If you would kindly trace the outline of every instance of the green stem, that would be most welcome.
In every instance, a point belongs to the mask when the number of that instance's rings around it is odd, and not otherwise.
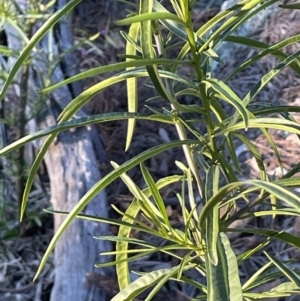
[[[201,63],[200,56],[198,53],[197,47],[194,35],[193,26],[191,18],[191,14],[188,10],[184,15],[186,16],[186,29],[188,40],[190,47],[194,63],[194,68],[196,75],[198,83],[200,83],[199,88],[199,92],[203,103],[204,109],[207,114],[205,114],[205,118],[207,129],[207,136],[208,144],[212,151],[212,161],[216,161],[217,152],[217,148],[216,143],[214,136],[213,125],[210,112],[211,111],[209,98],[207,96],[205,88],[201,83],[203,76],[201,68],[200,69]]]
[[[185,145],[184,144],[183,149],[188,165],[190,168],[195,178],[197,185],[197,187],[200,197],[203,198],[204,188],[204,186],[198,169],[193,157],[192,150],[190,146]],[[187,139],[187,135],[184,126],[178,118],[175,122],[175,126],[180,140],[185,140]],[[166,57],[166,55],[164,47],[162,38],[159,32],[158,32],[154,36],[159,55],[162,56]],[[176,98],[172,84],[170,80],[166,78],[165,82],[167,90],[168,90],[174,99]],[[171,108],[175,111],[175,107],[171,103]],[[192,208],[196,205],[195,204],[191,204]],[[165,66],[163,66],[163,69],[165,69]],[[195,212],[194,210],[195,214],[197,214],[196,210]]]

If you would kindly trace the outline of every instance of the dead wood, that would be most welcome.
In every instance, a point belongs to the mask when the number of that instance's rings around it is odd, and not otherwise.
[[[51,188],[50,200],[55,211],[70,211],[84,194],[97,182],[102,178],[98,168],[97,157],[103,161],[105,160],[103,146],[98,135],[93,127],[82,127],[82,128],[61,133],[46,154],[45,160]],[[69,227],[56,246],[54,259],[55,267],[55,281],[51,296],[51,300],[55,301],[60,299],[76,301],[93,300],[105,300],[105,294],[97,288],[85,286],[86,272],[100,272],[93,265],[104,260],[98,254],[110,250],[110,244],[106,241],[96,241],[93,236],[108,235],[108,225],[80,220],[76,220]],[[31,57],[30,74],[30,86],[27,97],[29,101],[26,110],[27,116],[31,115],[33,109],[38,103],[40,107],[39,112],[28,124],[29,133],[56,124],[57,116],[72,99],[81,92],[81,86],[77,84],[66,86],[56,90],[45,99],[36,93],[37,89],[43,88],[45,81],[50,79],[52,84],[59,82],[79,71],[69,65],[71,61],[76,67],[77,58],[69,52],[62,65],[57,60],[62,51],[66,51],[72,44],[71,18],[61,21],[56,36],[46,36],[38,47],[44,51],[34,51]],[[97,195],[84,211],[87,214],[108,217],[105,191]],[[5,27],[9,48],[20,51],[24,46],[20,37],[13,27],[8,24]],[[55,232],[65,217],[55,214]],[[43,139],[34,143],[37,152],[41,148]],[[27,2],[20,0],[19,6],[25,11]],[[55,61],[49,63],[48,55],[51,51]],[[13,66],[15,60],[9,57],[9,66]],[[86,116],[82,110],[77,115]],[[14,97],[19,97],[19,93],[15,93]],[[16,80],[20,83],[20,75]],[[42,24],[36,24],[36,29]],[[63,5],[64,0],[58,3]],[[14,92],[18,91],[17,87]]]

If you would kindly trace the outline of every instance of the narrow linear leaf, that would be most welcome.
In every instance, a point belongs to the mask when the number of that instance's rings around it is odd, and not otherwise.
[[[300,134],[300,126],[298,123],[280,118],[274,118],[262,118],[250,119],[249,121],[248,128],[259,128],[266,129],[270,128],[275,129],[286,131],[298,134]],[[228,132],[234,132],[241,129],[244,129],[244,123],[238,122],[234,124],[229,126],[225,129],[219,133],[214,134],[217,136],[223,135]]]
[[[32,37],[25,47],[16,61],[10,72],[8,77],[5,82],[0,92],[0,101],[3,99],[9,86],[13,80],[18,71],[24,62],[28,57],[33,49],[37,44],[46,34],[63,16],[69,12],[83,0],[73,0],[68,2],[68,3],[55,13],[48,19],[45,22],[36,32]]]
[[[164,84],[161,78],[160,73],[156,65],[152,65],[146,67],[150,78],[153,84],[157,91],[162,97],[173,105],[176,109],[180,109],[180,106],[176,100],[167,89]],[[153,47],[152,36],[152,25],[150,20],[141,22],[141,45],[143,53],[143,57],[146,59],[151,59],[155,58],[155,55]],[[151,13],[153,9],[153,0],[145,0],[140,2],[140,14],[147,13]]]
[[[130,192],[131,192],[141,205],[141,209],[146,216],[148,214],[153,224],[159,229],[163,231],[164,230],[162,220],[162,215],[160,211],[154,206],[150,200],[143,192],[135,183],[126,173],[123,173],[119,175],[128,188]],[[113,162],[111,162],[112,166],[116,169],[120,167],[117,163]]]
[[[150,301],[157,293],[166,283],[168,281],[176,274],[178,274],[178,268],[173,270],[172,270],[167,274],[162,277],[157,283],[155,286],[148,295],[145,301]]]
[[[217,245],[219,234],[219,225],[220,213],[218,204],[213,207],[213,208],[207,216],[206,219],[206,242],[208,255],[209,259],[214,266],[218,265],[218,260]],[[205,193],[206,201],[207,203],[212,196],[218,191],[218,187],[220,172],[219,165],[212,165],[209,169],[207,175],[205,185]]]
[[[68,226],[85,207],[96,195],[108,185],[122,174],[135,166],[148,159],[156,155],[169,149],[187,144],[187,145],[198,143],[195,141],[185,140],[187,141],[182,141],[170,142],[151,148],[145,151],[133,158],[129,160],[118,168],[114,170],[104,177],[93,186],[81,199],[74,207],[69,214],[65,219],[55,234],[50,243],[41,261],[40,265],[36,274],[34,280],[39,276],[53,249],[59,239],[65,231]]]
[[[256,246],[255,248],[248,250],[237,257],[239,267],[243,262],[244,262],[250,258],[256,253],[264,248],[270,243],[270,239],[268,238],[263,242]],[[245,283],[243,286],[243,290],[245,285]]]
[[[165,223],[168,227],[172,227],[171,226],[168,215],[167,213],[165,204],[159,191],[150,173],[147,169],[143,163],[140,164],[141,168],[142,174],[150,190],[153,197],[155,203],[158,209],[162,216]]]
[[[297,285],[293,282],[285,282],[283,283],[282,283],[276,287],[272,289],[271,290],[270,292],[287,292],[296,293],[300,294],[300,289],[298,285]]]
[[[242,287],[243,290],[246,291],[250,289],[252,289],[256,286],[251,285],[260,277],[258,276],[262,275],[272,264],[272,262],[270,262],[266,264],[257,271],[246,281]],[[259,285],[258,283],[257,287]]]
[[[268,258],[283,274],[290,280],[298,286],[298,289],[300,289],[300,277],[289,267],[280,260],[278,260],[274,257],[266,252],[263,253],[268,257]]]
[[[247,182],[240,182],[230,183],[221,188],[218,192],[213,195],[204,206],[201,211],[199,218],[199,225],[201,228],[211,210],[218,204],[220,203],[227,194],[235,189],[239,188],[245,185],[246,183]]]
[[[112,85],[134,77],[148,77],[149,73],[143,68],[140,69],[128,70],[104,80],[87,89],[69,103],[64,109],[59,116],[58,119],[62,122],[69,120],[73,116],[90,100],[98,94],[98,93]],[[190,81],[173,73],[164,70],[160,70],[158,77],[161,82],[161,77],[166,78],[170,78],[176,81],[182,82],[188,86],[194,87],[194,84]],[[186,111],[186,106],[181,105],[178,103],[170,96],[172,98],[168,98],[167,93],[162,96],[174,104],[178,110]]]
[[[271,229],[259,228],[227,228],[226,231],[229,232],[248,233],[261,235],[272,238],[273,239],[278,239],[290,245],[295,247],[300,248],[300,242],[299,237],[295,236],[284,231],[276,231]]]
[[[233,16],[229,18],[216,30],[210,36],[208,40],[203,44],[199,50],[199,52],[203,52],[208,46],[209,48],[210,43],[217,40],[222,40],[239,26],[243,23],[253,15],[264,8],[268,6],[273,2],[273,3],[278,1],[276,0],[270,1],[266,3],[261,4],[260,6],[253,10],[251,10],[261,2],[261,0],[250,0],[248,1],[244,1],[240,4],[239,2],[240,7],[239,11]]]
[[[127,84],[126,86],[127,88],[127,99],[128,112],[132,112],[136,113],[137,112],[138,104],[137,83],[137,79],[138,78],[134,77],[126,80]],[[128,150],[133,137],[136,121],[136,119],[129,119],[128,122],[127,135],[126,140],[125,151],[127,151]],[[131,25],[129,31],[128,36],[135,42],[137,42],[140,26],[139,22]],[[131,43],[127,41],[126,46],[126,55],[136,55],[136,50],[135,46]],[[133,59],[126,59],[126,61],[130,61]],[[132,68],[128,68],[125,70],[128,70],[135,67],[130,67]]]
[[[248,122],[249,116],[249,114],[243,102],[233,90],[223,82],[220,80],[214,78],[210,78],[203,81],[201,82],[206,85],[207,88],[211,87],[217,94],[217,97],[222,99],[230,104],[236,108],[237,110],[241,115],[245,123],[245,127],[247,130],[249,121]]]
[[[239,173],[241,173],[240,163],[239,162],[236,151],[235,145],[233,140],[233,136],[230,132],[229,134],[225,139],[228,152],[228,154],[230,157],[234,165],[234,166]]]
[[[292,4],[282,4],[278,5],[279,7],[287,9],[300,9],[300,3],[294,3]]]
[[[245,97],[244,96],[243,103],[246,105],[248,105],[261,90],[281,71],[286,67],[299,58],[300,52],[300,50],[299,50],[286,58],[274,68],[264,75],[254,87],[249,91]]]
[[[246,45],[250,47],[263,48],[258,54],[252,57],[237,67],[226,77],[225,82],[227,82],[237,74],[243,70],[250,65],[255,63],[255,62],[269,54],[274,56],[282,61],[289,56],[279,50],[282,48],[300,41],[300,35],[296,35],[285,39],[271,46],[267,44],[249,38],[243,37],[236,37],[232,36],[227,38],[226,41],[228,41],[241,44]],[[294,62],[289,66],[294,69],[299,75],[300,71],[299,65]]]
[[[192,63],[189,61],[182,61],[184,62],[169,59],[161,58],[146,59],[142,58],[143,59],[137,59],[124,62],[121,62],[104,66],[93,68],[89,70],[85,71],[63,81],[46,88],[41,91],[41,93],[47,93],[52,91],[58,88],[69,84],[73,82],[78,81],[90,77],[110,72],[122,70],[135,67],[135,68],[150,65],[172,64],[177,63],[190,65]]]
[[[129,285],[130,281],[130,273],[127,260],[129,255],[125,254],[117,254],[116,257],[116,272],[120,289],[121,290],[122,290]],[[127,209],[126,213],[134,218],[136,218],[139,212],[140,212],[140,208],[139,206],[136,198],[134,198],[132,202],[128,208]],[[133,227],[124,226],[120,226],[118,234],[120,236],[129,238],[130,236],[131,231]],[[128,248],[128,242],[124,241],[120,242],[117,242],[116,247],[116,251],[123,250],[127,250]],[[122,221],[130,224],[134,223],[132,219],[127,219],[129,218],[125,215],[122,219]]]
[[[248,181],[248,183],[261,188],[277,197],[279,199],[285,202],[298,211],[300,215],[300,197],[296,195],[296,194],[281,186],[277,184],[270,182],[263,181],[259,180],[251,180],[253,181]]]
[[[116,21],[115,22],[118,26],[130,25],[134,23],[145,22],[145,21],[156,20],[172,20],[179,23],[184,25],[185,24],[183,20],[181,19],[175,14],[167,12],[152,12],[148,13],[141,13],[138,15],[132,17],[128,17],[124,19]]]
[[[0,156],[3,156],[9,153],[30,142],[46,136],[52,134],[56,134],[62,131],[78,127],[85,126],[93,124],[118,120],[126,120],[130,118],[160,122],[165,123],[173,124],[171,118],[165,115],[148,115],[139,113],[135,113],[117,112],[116,113],[112,112],[113,113],[108,113],[98,114],[86,117],[79,118],[75,119],[55,125],[51,126],[39,131],[21,138],[5,147],[0,150]]]
[[[134,229],[134,225],[130,226],[134,221],[141,209],[135,197],[132,202],[126,211],[126,215],[123,216],[122,221],[127,223],[130,225],[120,225],[118,235],[124,237],[130,237],[131,230]],[[127,257],[128,258],[127,254],[117,254],[116,257],[117,264],[116,265],[116,271],[118,278],[119,286],[121,290],[128,286],[130,282],[130,277],[128,265],[126,261]],[[172,176],[159,180],[156,184],[158,190],[168,185],[182,180],[182,176]],[[116,246],[116,250],[128,250],[128,243],[123,241],[124,242],[117,242]],[[151,197],[151,192],[149,188],[143,189],[143,191],[147,197]],[[128,216],[133,217],[133,219],[128,217]]]
[[[267,176],[263,161],[257,149],[249,139],[243,135],[238,133],[233,133],[234,137],[235,136],[245,144],[252,154],[255,159],[255,160],[260,171],[260,175],[261,179],[266,180],[267,178]]]
[[[218,256],[219,258],[217,266],[213,265],[211,261],[207,259],[206,261],[207,275],[207,301],[239,301],[243,300],[243,294],[239,276],[239,271],[236,257],[230,246],[229,240],[225,234],[221,232],[218,238]]]
[[[114,297],[110,300],[113,301],[130,301],[144,291],[155,284],[159,281],[166,275],[177,270],[178,266],[173,268],[169,269],[163,269],[150,272],[138,278],[138,279],[131,283],[124,289]]]
[[[242,4],[248,2],[248,0],[243,0],[245,1],[242,1],[238,4],[227,10],[219,12],[218,14],[204,24],[196,31],[195,35],[201,39],[201,38],[205,37],[205,34],[211,30],[221,21],[228,17],[228,15],[232,14],[233,11],[240,8]],[[190,45],[186,38],[183,40],[187,41],[180,51],[180,52],[177,58],[179,60],[181,60],[186,57],[187,54],[190,50]],[[155,10],[161,9],[161,7],[157,7],[155,4]],[[176,65],[175,65],[171,71],[175,71]],[[156,1],[156,5],[157,3],[159,1]],[[167,27],[170,31],[171,29]]]

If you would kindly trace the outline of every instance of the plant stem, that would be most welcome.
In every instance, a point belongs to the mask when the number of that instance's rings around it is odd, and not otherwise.
[[[217,148],[214,136],[213,128],[213,124],[210,113],[210,103],[206,93],[205,87],[201,83],[203,76],[201,68],[200,69],[201,63],[200,56],[198,53],[197,47],[194,35],[192,19],[191,18],[191,14],[188,10],[184,15],[186,16],[186,29],[188,40],[190,47],[194,63],[194,68],[199,86],[199,90],[200,96],[202,100],[205,111],[206,112],[205,117],[207,129],[207,136],[208,144],[212,151],[212,161],[216,161]]]
[[[192,152],[191,147],[186,145],[182,145],[183,149],[188,165],[190,168],[196,180],[197,186],[198,191],[201,198],[203,198],[204,188],[204,186],[198,169],[196,164],[195,163]],[[154,36],[159,56],[163,56],[166,57],[166,55],[161,35],[158,31]],[[187,135],[184,127],[182,123],[178,118],[174,123],[180,140],[185,140],[187,139]],[[172,84],[170,80],[166,79],[165,81],[167,90],[168,90],[174,99],[176,98]],[[171,103],[171,108],[175,111],[175,107]],[[196,204],[191,204],[192,209],[195,205]],[[164,65],[162,69],[166,69]],[[195,212],[194,210],[195,214],[197,214],[196,210]]]

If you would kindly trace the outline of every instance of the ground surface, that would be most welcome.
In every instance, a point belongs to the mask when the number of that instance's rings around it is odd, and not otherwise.
[[[27,223],[24,237],[0,240],[0,301],[29,300],[40,301],[47,301],[53,281],[53,265],[50,259],[37,283],[31,282],[40,260],[53,233],[51,217],[47,215],[39,216],[38,211],[49,206],[47,197],[44,193],[44,187],[47,191],[48,184],[46,179],[44,185],[36,184],[36,188],[31,197],[33,217],[32,221]],[[140,152],[153,146],[177,137],[176,133],[171,127],[147,122],[138,122],[132,146],[128,152],[124,152],[126,129],[125,121],[98,125],[99,132],[106,146],[107,156],[107,162],[98,162],[103,175],[112,170],[108,162],[112,160],[120,164]],[[76,35],[78,40],[87,33],[92,34],[100,31],[102,35],[95,41],[93,52],[89,46],[79,49],[82,56],[81,66],[82,70],[118,61],[117,55],[124,52],[124,43],[116,27],[102,16],[96,14],[92,17],[86,15],[78,17]],[[126,88],[122,83],[108,89],[94,99],[87,108],[91,114],[116,111],[126,111]],[[273,133],[280,152],[284,159],[284,168],[288,169],[300,160],[300,144],[296,136]],[[177,172],[173,162],[177,159],[182,160],[182,154],[180,149],[161,155],[147,163],[150,171],[156,178]],[[128,205],[131,197],[126,188],[121,182],[114,182],[107,190],[109,202],[115,204],[121,209],[125,209]],[[278,229],[285,229],[297,235],[298,226],[291,217],[283,220],[259,219],[245,221],[253,226],[268,227]],[[274,153],[260,133],[256,131],[253,135],[253,141],[264,155],[265,163],[270,173],[278,170],[278,166]],[[135,268],[142,271],[153,268],[169,267],[178,263],[160,254],[156,254],[136,263]],[[163,195],[172,223],[180,227],[182,219],[179,213],[180,211],[174,193],[179,187],[174,186],[171,190],[165,191]],[[234,250],[239,254],[261,243],[261,238],[256,236],[232,237]],[[253,159],[242,145],[239,145],[239,159],[245,163],[242,176],[258,177]],[[211,7],[205,11],[199,6],[199,11],[195,11],[195,19],[198,27],[219,11],[221,1],[214,1]],[[188,300],[184,287],[173,287],[172,294],[166,289],[156,300]],[[267,260],[259,255],[251,260],[247,266],[243,266],[241,272],[242,278],[247,279]],[[87,284],[95,284],[106,290],[109,282],[109,287],[116,288],[116,278],[99,278],[95,275],[88,275]],[[280,254],[283,259],[294,258],[300,258],[293,250],[286,250],[286,246],[275,241],[270,247],[275,254]],[[140,111],[145,111],[144,101],[149,95],[143,87],[144,82],[140,81]],[[142,185],[140,172],[136,169],[128,173],[137,183]],[[283,88],[284,92],[281,96],[297,101],[297,97],[290,96],[292,89]],[[89,86],[105,77],[99,77],[88,81],[84,85]],[[275,282],[261,288],[261,291],[267,290],[279,282]],[[36,225],[35,219],[41,219],[42,227]],[[232,85],[239,85],[241,79],[237,79]],[[111,228],[112,233],[116,232],[116,228]],[[140,238],[141,233],[133,233]],[[244,57],[240,52],[238,57]],[[111,210],[111,217],[115,215]]]

